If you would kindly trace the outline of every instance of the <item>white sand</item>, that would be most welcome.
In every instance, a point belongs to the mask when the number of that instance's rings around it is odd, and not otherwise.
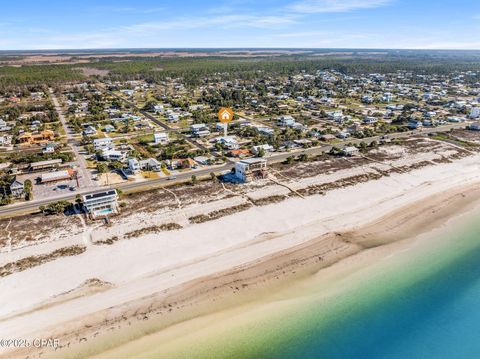
[[[406,174],[396,174],[348,188],[330,191],[324,196],[312,196],[305,199],[292,198],[277,204],[258,207],[213,221],[188,227],[178,231],[147,235],[141,238],[120,241],[110,246],[92,246],[82,255],[60,259],[1,279],[2,306],[0,306],[0,338],[22,338],[68,320],[89,314],[161,291],[193,279],[219,272],[309,240],[327,232],[351,229],[366,224],[398,208],[452,188],[480,182],[480,154],[451,163],[422,168]],[[113,289],[80,298],[41,310],[29,311],[40,303],[44,303],[54,296],[72,290],[89,278],[98,278],[116,285]],[[262,234],[273,232],[281,235],[270,241]],[[29,312],[21,316],[10,316],[23,312]]]

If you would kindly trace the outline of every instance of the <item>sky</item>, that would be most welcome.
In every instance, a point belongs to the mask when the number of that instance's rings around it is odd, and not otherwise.
[[[47,49],[138,48],[339,48],[480,49],[480,0],[219,0],[167,0],[163,1],[145,0],[24,0],[3,2],[0,8],[0,50]]]

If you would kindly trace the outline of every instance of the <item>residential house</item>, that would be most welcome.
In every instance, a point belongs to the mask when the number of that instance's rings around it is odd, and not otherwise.
[[[202,124],[194,124],[190,126],[190,131],[191,129],[192,136],[197,137],[205,137],[209,135],[211,133],[210,132],[206,124],[200,123]]]
[[[468,116],[472,119],[476,119],[480,118],[480,107],[474,107],[471,109],[470,116]]]
[[[417,129],[423,127],[423,125],[422,121],[419,121],[414,119],[410,119],[408,122],[408,127],[411,129]]]
[[[336,136],[335,136],[331,134],[324,134],[326,135],[321,135],[320,138],[321,140],[326,141],[332,141],[336,139]]]
[[[48,143],[43,149],[42,151],[44,154],[53,153],[55,152],[55,144],[53,143]]]
[[[135,173],[140,171],[141,169],[139,161],[135,158],[129,158],[128,161],[128,167],[131,172]]]
[[[168,133],[164,132],[160,132],[162,133],[155,133],[154,136],[154,143],[158,145],[159,144],[165,144],[169,142],[169,138]]]
[[[258,129],[259,133],[265,135],[269,136],[273,136],[275,132],[274,131],[272,128],[266,127],[258,127]]]
[[[194,158],[194,161],[201,165],[205,165],[203,166],[209,165],[212,161],[212,159],[208,157],[204,156],[198,156]]]
[[[365,124],[370,125],[374,124],[378,122],[377,118],[369,116],[366,116],[363,121],[364,123]]]
[[[19,198],[25,195],[25,192],[24,183],[19,181],[15,176],[9,186],[9,190],[12,196],[16,198]]]
[[[114,147],[112,138],[108,137],[103,138],[95,139],[93,141],[94,150],[97,151],[107,149],[111,149]]]
[[[280,126],[287,127],[292,127],[295,125],[296,121],[292,116],[282,116],[278,119],[278,123]]]
[[[345,156],[354,156],[359,154],[359,149],[357,147],[351,146],[346,146],[348,147],[344,147],[341,151]]]
[[[155,159],[153,158],[149,158],[144,160],[139,161],[139,166],[141,170],[151,171],[155,171],[157,172],[161,171],[161,163]]]
[[[113,132],[115,131],[115,127],[109,124],[105,126],[103,130],[104,132],[108,133]]]
[[[261,150],[263,150],[265,153],[274,151],[274,147],[268,144],[265,144],[261,145],[257,145],[252,147],[251,151],[254,155],[258,155]]]
[[[125,152],[111,149],[103,149],[101,153],[101,158],[106,161],[118,161],[122,162],[125,161],[126,157],[126,153]]]
[[[18,137],[18,141],[22,144],[26,144],[28,145],[45,143],[54,139],[55,135],[53,131],[49,130],[44,130],[37,134],[33,134],[29,132],[26,132],[22,134]]]
[[[267,167],[267,160],[262,158],[251,158],[247,159],[241,160],[235,163],[235,175],[240,181],[244,182],[248,182],[256,178],[266,178],[268,174]]]
[[[88,213],[94,218],[101,216],[106,216],[110,214],[118,213],[118,195],[116,189],[111,189],[109,190],[96,192],[82,196],[82,199],[84,210]]]
[[[219,143],[226,147],[227,149],[232,150],[239,149],[240,146],[234,136],[225,136],[223,137],[219,137],[215,139],[217,143]]]
[[[85,136],[93,136],[97,134],[97,131],[93,126],[89,125],[82,131],[82,135]]]

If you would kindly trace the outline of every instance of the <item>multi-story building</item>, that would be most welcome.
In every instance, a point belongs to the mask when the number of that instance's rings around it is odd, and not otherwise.
[[[109,189],[111,190],[101,191],[97,192],[88,194],[82,196],[83,204],[85,211],[91,215],[94,218],[105,216],[118,213],[118,195],[116,189]]]
[[[252,179],[259,178],[264,178],[268,175],[267,166],[267,160],[262,158],[249,158],[251,159],[246,159],[235,163],[235,175],[240,181],[245,182],[251,181]]]

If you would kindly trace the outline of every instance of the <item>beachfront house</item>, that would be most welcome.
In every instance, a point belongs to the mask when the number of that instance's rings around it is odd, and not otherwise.
[[[84,210],[93,218],[96,218],[100,217],[118,213],[118,195],[116,189],[108,189],[110,190],[101,191],[88,194],[82,196],[83,206]]]
[[[262,158],[249,158],[251,159],[246,159],[239,161],[235,163],[235,174],[236,178],[242,182],[248,182],[254,179],[259,178],[266,178],[268,174],[267,167],[267,160]]]

